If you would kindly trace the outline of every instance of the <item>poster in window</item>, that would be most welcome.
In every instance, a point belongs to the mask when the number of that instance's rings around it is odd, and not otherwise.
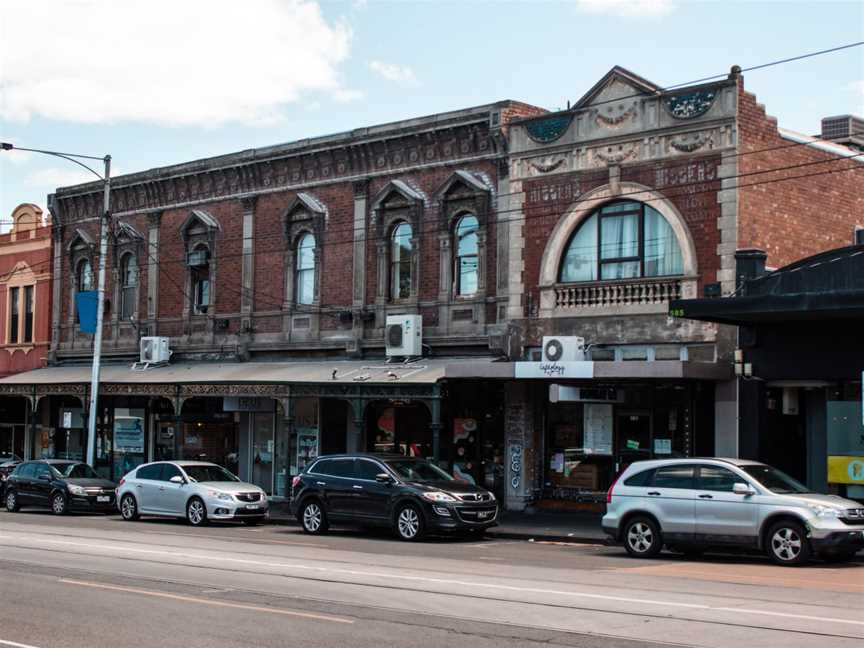
[[[584,454],[612,455],[613,422],[613,408],[612,404],[586,403],[584,407],[583,419],[584,423]]]
[[[135,416],[116,416],[114,420],[114,446],[117,451],[127,453],[135,453],[139,454],[144,452],[144,418]]]
[[[299,474],[318,456],[319,448],[319,432],[317,428],[296,428],[297,432],[297,460],[295,474]]]

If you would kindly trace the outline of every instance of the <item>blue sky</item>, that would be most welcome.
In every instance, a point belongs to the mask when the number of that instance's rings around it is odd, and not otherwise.
[[[0,139],[24,146],[100,155],[111,153],[116,172],[127,173],[194,159],[504,99],[517,99],[556,110],[577,99],[614,65],[622,65],[664,87],[727,71],[733,63],[746,67],[864,39],[864,1],[751,2],[667,0],[573,0],[569,2],[417,2],[252,0],[242,3],[231,0],[5,0],[0,6]],[[864,115],[864,46],[837,53],[745,74],[745,84],[785,127],[815,135],[823,116],[851,113]],[[5,230],[14,206],[24,201],[43,205],[54,187],[86,179],[73,164],[49,157],[0,152],[0,222]]]

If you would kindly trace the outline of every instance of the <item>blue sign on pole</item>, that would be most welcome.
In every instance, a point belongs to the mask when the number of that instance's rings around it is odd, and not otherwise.
[[[96,328],[98,295],[98,291],[81,291],[76,294],[75,300],[76,308],[80,330],[83,333],[96,333]]]

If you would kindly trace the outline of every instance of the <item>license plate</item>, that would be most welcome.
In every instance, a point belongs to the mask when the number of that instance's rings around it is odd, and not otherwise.
[[[97,502],[109,502],[110,500],[110,496],[97,496]]]
[[[256,504],[257,505],[247,505],[247,510],[256,510],[260,508],[260,506]]]
[[[478,518],[483,519],[487,518],[491,514],[488,512],[482,511],[478,513]]]

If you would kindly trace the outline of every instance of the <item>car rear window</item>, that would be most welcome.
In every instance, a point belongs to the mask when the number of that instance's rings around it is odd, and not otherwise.
[[[163,464],[150,464],[139,468],[136,473],[136,479],[159,480]]]
[[[313,466],[310,472],[317,474],[335,477],[340,477],[345,478],[354,476],[353,459],[326,459],[320,461]]]
[[[637,473],[628,478],[624,482],[624,486],[645,487],[650,485],[654,473],[654,469],[648,469]]]
[[[684,489],[693,489],[694,467],[691,465],[671,465],[657,468],[654,474],[653,486],[661,488]]]

